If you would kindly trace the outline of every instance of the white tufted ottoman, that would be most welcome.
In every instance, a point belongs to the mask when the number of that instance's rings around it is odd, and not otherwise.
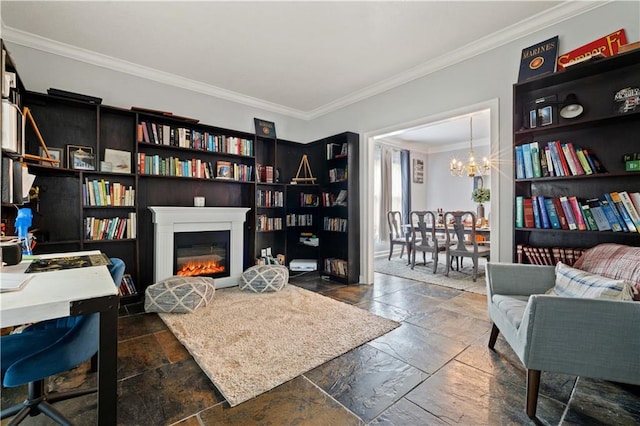
[[[209,304],[213,297],[215,292],[215,287],[213,278],[205,277],[191,277],[173,276],[158,282],[146,288],[145,295],[145,302],[144,307],[146,312],[162,312],[185,313],[192,312],[198,308]]]
[[[247,270],[242,273],[239,285],[240,289],[246,291],[252,291],[257,293],[268,292],[273,292],[281,290],[288,282],[289,274],[288,270],[285,266],[279,265],[257,265],[247,269]]]

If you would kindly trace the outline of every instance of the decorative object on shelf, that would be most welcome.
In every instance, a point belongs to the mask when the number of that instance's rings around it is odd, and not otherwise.
[[[95,158],[92,147],[85,146],[71,145],[66,145],[67,159],[67,166],[68,168],[84,170],[95,170]]]
[[[584,112],[584,108],[579,102],[576,95],[571,93],[566,96],[564,101],[560,105],[560,116],[565,119],[571,119],[579,117]]]
[[[112,172],[121,173],[131,173],[131,152],[127,151],[106,148],[104,154],[104,161],[112,164]]]
[[[539,126],[546,126],[555,123],[557,120],[555,116],[556,112],[556,105],[558,105],[557,96],[555,94],[537,98],[531,102],[527,103],[525,107],[525,117],[528,117],[528,121],[525,122],[523,128],[535,128]]]
[[[303,154],[299,167],[296,174],[296,177],[291,180],[296,183],[301,182],[305,183],[308,182],[312,183],[312,184],[316,182],[317,178],[313,177],[313,176],[308,160],[307,154]],[[302,177],[300,176],[301,172],[305,175]]]
[[[463,164],[461,160],[453,158],[450,165],[450,175],[459,177],[463,176],[474,177],[478,174],[482,176],[488,173],[490,169],[490,161],[485,157],[483,158],[481,167],[475,161],[473,149],[473,133],[472,114],[469,117],[470,141],[470,145],[469,156],[466,164]]]
[[[48,148],[49,159],[58,160],[57,162],[51,162],[48,160],[42,160],[40,163],[41,165],[53,167],[57,168],[62,166],[63,149],[59,148]],[[40,157],[47,158],[47,154],[44,149],[44,147],[39,147],[39,153]]]
[[[567,53],[559,55],[557,61],[557,65],[558,71],[564,70],[565,68],[584,61],[588,61],[597,56],[603,57],[609,57],[618,53],[623,45],[627,43],[626,35],[624,29],[620,29],[601,38],[579,47]]]
[[[480,186],[473,190],[472,195],[472,200],[478,204],[477,213],[478,218],[485,218],[485,212],[484,208],[483,203],[490,201],[490,189]]]
[[[23,115],[25,120],[28,119],[35,133],[41,147],[46,155],[47,156],[38,156],[24,153],[23,157],[28,160],[43,161],[49,162],[51,164],[55,164],[60,162],[50,156],[48,147],[46,145],[44,140],[34,119],[30,109],[27,107],[23,107]],[[22,148],[22,153],[24,150]],[[23,135],[24,138],[24,132]]]
[[[413,159],[413,182],[416,183],[424,183],[424,161],[421,159]]]
[[[558,47],[558,35],[554,37],[526,48],[522,50],[518,81],[519,83],[532,78],[556,72],[557,53]]]
[[[195,196],[194,199],[194,206],[197,207],[204,207],[205,205],[205,197],[203,196]]]
[[[617,91],[614,97],[614,112],[619,113],[626,113],[633,112],[640,108],[640,87],[627,87]]]
[[[105,172],[112,172],[113,170],[113,164],[110,162],[105,161],[101,161],[100,164],[100,171]]]
[[[260,137],[267,138],[276,139],[275,123],[257,118],[254,118],[255,129],[256,135]]]

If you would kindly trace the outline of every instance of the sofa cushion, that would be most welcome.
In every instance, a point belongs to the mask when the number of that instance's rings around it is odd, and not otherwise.
[[[630,285],[623,280],[617,280],[594,274],[568,266],[560,262],[556,266],[555,271],[556,273],[555,286],[546,292],[548,294],[566,297],[597,298],[632,300],[633,294]]]
[[[622,279],[629,283],[635,287],[635,300],[640,300],[640,247],[636,247],[616,244],[607,243],[598,245],[584,252],[580,258],[575,262],[574,267],[591,273],[614,279]]]
[[[146,312],[159,312],[188,313],[193,311],[202,306],[207,306],[213,298],[215,291],[215,286],[213,278],[207,277],[195,277],[173,276],[158,282],[147,287],[145,291],[145,299],[144,308]]]
[[[520,325],[528,302],[529,296],[505,295],[492,295],[492,303],[500,310],[515,329],[518,329]]]

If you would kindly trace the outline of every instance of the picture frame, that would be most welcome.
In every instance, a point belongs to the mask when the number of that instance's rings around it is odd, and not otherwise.
[[[64,167],[63,162],[63,149],[59,148],[53,148],[47,147],[50,157],[60,161],[56,163],[51,163],[47,161],[41,161],[40,164],[43,165],[58,168]],[[39,157],[45,157],[47,156],[43,147],[39,147]]]
[[[219,179],[232,179],[231,163],[226,161],[218,161],[216,167],[216,177]]]
[[[111,163],[111,172],[118,173],[122,173],[131,174],[131,152],[127,151],[106,148],[104,152],[104,162]]]
[[[554,120],[553,119],[553,106],[549,105],[538,109],[538,120],[540,124],[540,126],[545,126],[553,124]]]
[[[424,183],[424,161],[421,159],[413,159],[413,182],[421,184]]]
[[[276,139],[276,134],[275,123],[257,118],[254,118],[255,130],[257,136],[265,138]]]
[[[88,146],[72,145],[66,145],[67,168],[83,170],[95,170],[95,158],[93,148]]]

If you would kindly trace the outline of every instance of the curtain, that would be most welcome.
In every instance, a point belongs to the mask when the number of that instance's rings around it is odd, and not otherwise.
[[[405,223],[409,223],[409,214],[411,210],[411,171],[410,166],[411,162],[410,155],[410,151],[406,150],[402,150],[400,154],[401,168],[402,190],[402,211],[403,219]]]
[[[380,146],[381,152],[381,185],[379,209],[379,223],[378,228],[381,241],[388,241],[388,235],[389,229],[387,219],[387,212],[392,209],[392,148],[382,145]]]

